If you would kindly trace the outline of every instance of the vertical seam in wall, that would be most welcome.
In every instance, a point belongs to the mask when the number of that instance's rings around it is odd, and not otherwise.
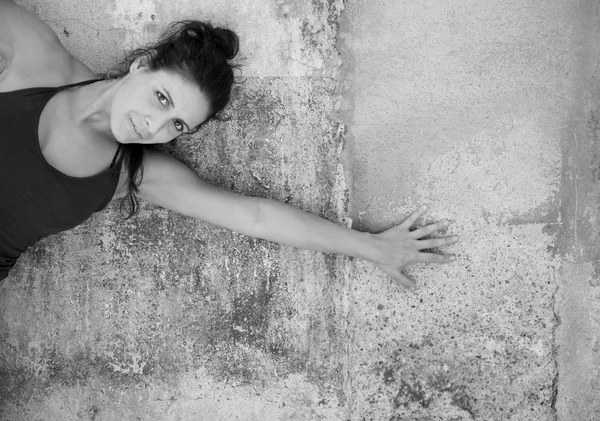
[[[344,13],[341,13],[338,22],[338,35],[336,38],[336,48],[341,60],[340,70],[338,74],[339,103],[337,113],[337,121],[345,125],[345,129],[343,135],[343,144],[339,159],[344,170],[344,175],[348,191],[347,215],[351,226],[359,222],[358,214],[355,208],[354,197],[354,147],[353,136],[349,128],[348,124],[352,122],[355,105],[355,99],[352,93],[352,71],[355,67],[355,59],[342,37],[339,36],[341,27],[345,25],[349,25],[350,19],[346,18]],[[347,0],[343,0],[344,5]]]
[[[339,124],[336,138],[340,141],[338,152],[338,167],[336,185],[336,197],[338,205],[338,222],[343,224],[348,228],[352,228],[354,218],[352,188],[353,184],[352,171],[353,153],[348,140],[348,130],[343,118],[348,105],[344,95],[348,92],[347,74],[348,62],[351,58],[344,44],[340,39],[340,28],[344,20],[345,5],[347,0],[342,0],[337,22],[335,42],[335,49],[340,59],[340,63],[336,77],[336,89],[334,94],[337,98],[336,108],[332,113],[332,119]],[[341,269],[338,273],[343,283],[342,295],[344,314],[344,350],[343,373],[343,383],[342,387],[345,399],[345,415],[347,419],[351,419],[353,406],[352,345],[354,341],[353,332],[351,328],[354,298],[352,293],[353,275],[355,266],[354,259],[345,256],[340,258],[342,262]],[[350,101],[353,109],[354,101]]]
[[[557,331],[561,323],[558,307],[557,296],[559,288],[560,268],[555,268],[554,285],[555,287],[552,296],[552,307],[554,319],[554,325],[552,331],[552,337],[551,341],[552,347],[551,353],[552,357],[552,361],[554,368],[554,375],[551,387],[551,399],[550,406],[552,413],[553,421],[558,421],[558,414],[556,408],[556,404],[558,395],[559,373],[558,350],[558,346],[556,341]]]

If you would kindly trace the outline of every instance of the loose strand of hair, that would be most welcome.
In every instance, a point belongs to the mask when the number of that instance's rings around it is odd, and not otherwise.
[[[128,219],[135,215],[139,209],[139,202],[137,196],[139,192],[139,186],[142,182],[144,169],[143,164],[143,159],[145,152],[145,148],[148,146],[137,144],[128,144],[123,146],[123,160],[127,168],[128,179],[127,190],[127,195],[121,200],[120,207],[120,211],[123,216]]]

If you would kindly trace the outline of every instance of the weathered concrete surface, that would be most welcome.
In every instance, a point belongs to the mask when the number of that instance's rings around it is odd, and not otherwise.
[[[594,420],[600,416],[597,398],[600,387],[598,238],[598,118],[600,106],[597,5],[590,1],[555,0],[543,3],[475,1],[397,2],[244,0],[233,2],[25,0],[21,3],[50,23],[67,46],[99,73],[106,72],[128,49],[151,40],[173,19],[196,17],[233,27],[242,38],[240,81],[223,123],[212,123],[195,136],[175,142],[169,149],[205,178],[235,191],[280,199],[344,224],[349,214],[360,229],[380,230],[400,221],[422,201],[431,204],[431,218],[451,218],[462,242],[451,249],[460,259],[446,267],[418,265],[406,271],[421,286],[417,294],[408,294],[368,263],[288,248],[244,237],[146,205],[138,217],[122,222],[116,204],[76,229],[44,240],[26,254],[0,288],[0,420],[469,420]]]
[[[0,288],[0,420],[92,420],[344,419],[346,410],[345,384],[346,366],[345,328],[347,312],[345,288],[347,258],[300,251],[248,238],[145,205],[138,216],[124,223],[115,205],[74,230],[44,240],[26,254]],[[335,47],[336,21],[342,2],[296,4],[292,2],[210,2],[85,2],[32,1],[23,3],[51,24],[68,47],[100,73],[107,71],[125,50],[152,39],[167,22],[188,17],[207,18],[238,30],[242,41],[240,83],[223,122],[210,124],[200,134],[176,142],[171,151],[209,180],[236,191],[279,199],[343,223],[347,198],[339,156],[344,128],[329,117],[338,104],[337,82],[331,78],[340,62]]]
[[[587,178],[588,184],[575,199],[570,178],[591,174],[589,154],[569,159],[572,142],[594,142],[575,130],[585,104],[581,95],[593,74],[583,72],[589,54],[597,49],[589,32],[597,18],[597,6],[592,2],[557,1],[538,3],[516,1],[400,2],[347,2],[341,22],[339,47],[343,54],[342,78],[347,81],[340,113],[347,128],[348,178],[351,182],[351,215],[360,229],[379,230],[398,222],[421,202],[430,203],[433,217],[454,219],[451,231],[460,235],[462,242],[453,248],[459,260],[443,268],[413,267],[409,272],[421,287],[417,295],[405,294],[366,264],[356,261],[351,282],[349,332],[355,332],[349,353],[351,372],[351,419],[398,420],[554,420],[594,419],[598,377],[597,335],[595,316],[587,316],[582,326],[578,317],[588,313],[596,303],[585,287],[586,276],[570,276],[574,266],[561,265],[568,252],[568,232],[577,229],[581,250],[593,245],[597,235],[586,230],[597,223],[597,195],[586,196],[597,179]],[[567,318],[566,332],[554,343],[555,326]],[[589,390],[576,392],[576,382],[585,373]],[[566,301],[555,309],[554,300],[557,287]],[[596,245],[586,259],[598,261]],[[579,301],[576,313],[571,306],[578,296],[589,298]],[[562,388],[560,373],[571,379]],[[580,201],[580,210],[572,213],[573,202]],[[586,219],[586,228],[576,225],[582,216]],[[594,414],[582,418],[569,415],[576,413]],[[556,399],[563,408],[556,414]],[[574,274],[590,272],[578,267]]]
[[[561,322],[556,331],[556,340],[558,348],[557,359],[559,372],[558,393],[556,406],[559,420],[600,420],[600,403],[598,399],[600,391],[600,241],[599,223],[600,219],[600,142],[600,72],[600,9],[596,3],[588,12],[588,19],[581,21],[586,33],[583,46],[582,64],[579,77],[581,83],[578,94],[580,101],[577,114],[563,144],[563,176],[561,190],[562,213],[565,223],[558,235],[559,240],[557,244],[562,260],[560,276],[561,281],[556,302],[556,310]]]

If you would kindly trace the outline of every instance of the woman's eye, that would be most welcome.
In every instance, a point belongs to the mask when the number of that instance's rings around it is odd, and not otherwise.
[[[157,96],[159,101],[160,101],[162,105],[166,107],[168,103],[168,101],[166,97],[160,92],[157,92]]]
[[[184,128],[183,124],[179,121],[178,120],[174,120],[174,125],[177,131],[182,132]]]

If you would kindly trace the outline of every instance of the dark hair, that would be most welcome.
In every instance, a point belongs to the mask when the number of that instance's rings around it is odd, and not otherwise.
[[[123,70],[127,69],[134,60],[144,55],[148,56],[150,70],[164,70],[182,75],[198,85],[207,98],[211,107],[210,117],[192,131],[198,130],[207,121],[218,118],[218,113],[228,104],[234,80],[233,69],[237,67],[229,63],[238,53],[239,43],[237,35],[227,28],[212,27],[211,23],[190,20],[171,23],[158,42],[152,46],[132,51],[122,63]],[[143,160],[145,145],[135,144],[127,144],[122,147],[122,159],[125,163],[129,177],[128,192],[121,202],[120,209],[123,214],[126,206],[128,210],[126,218],[129,218],[137,212],[138,208],[137,194],[143,177]]]

